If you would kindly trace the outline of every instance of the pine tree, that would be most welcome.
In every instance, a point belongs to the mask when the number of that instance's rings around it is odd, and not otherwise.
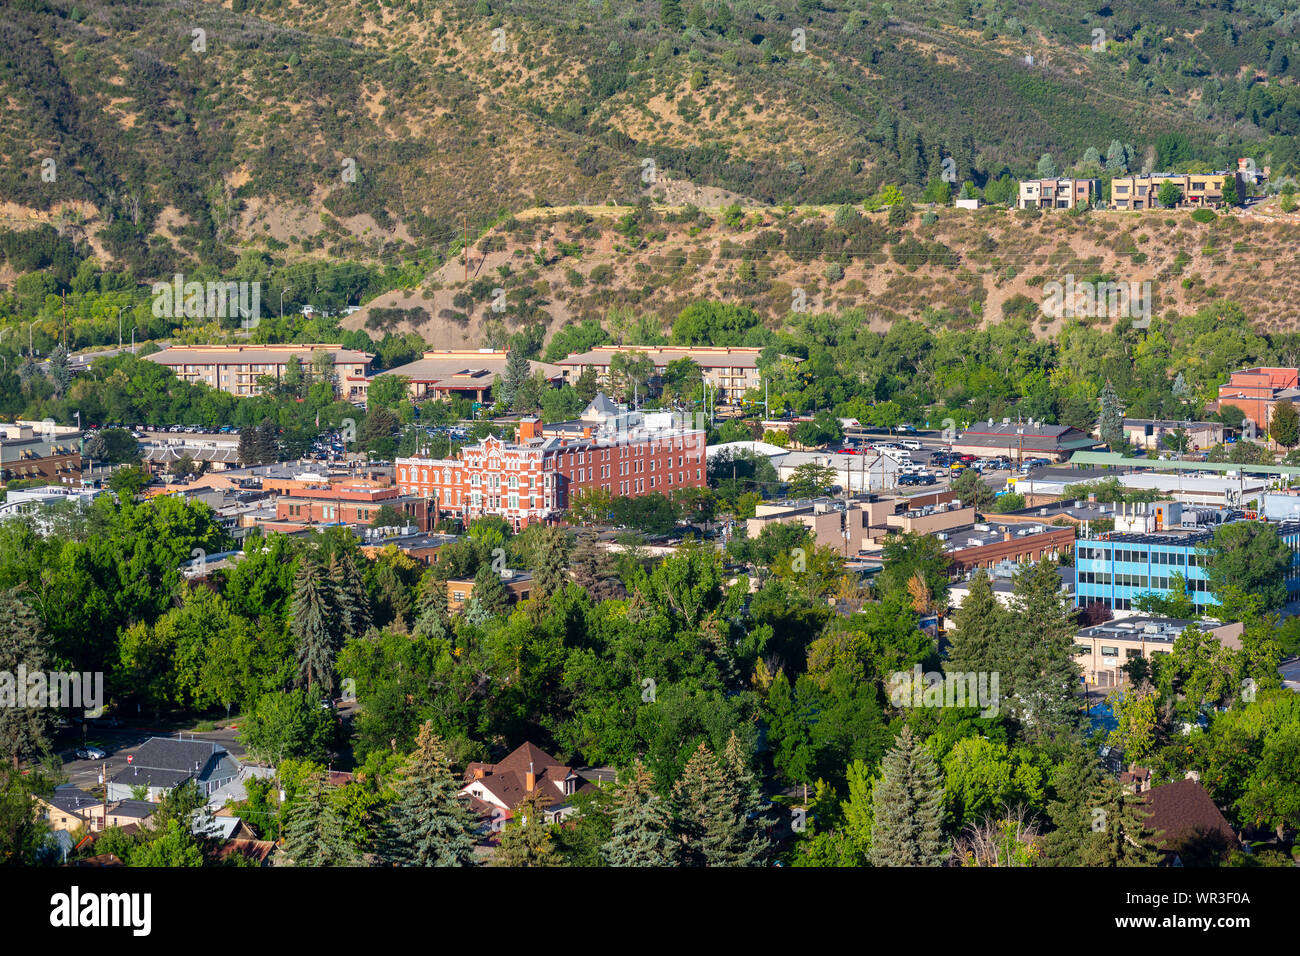
[[[475,576],[472,595],[485,613],[494,616],[505,612],[509,606],[509,594],[502,582],[500,574],[488,562],[480,566]]]
[[[524,351],[518,348],[511,348],[508,353],[506,365],[498,396],[502,403],[509,407],[513,405],[520,390],[531,375],[531,365]]]
[[[346,818],[333,801],[322,774],[314,774],[306,780],[303,788],[289,807],[285,828],[285,853],[295,866],[352,866],[361,863],[361,855],[348,835]]]
[[[449,623],[449,602],[446,579],[435,570],[426,574],[419,587],[416,605],[416,619],[412,632],[416,637],[430,638],[441,638],[446,636]]]
[[[681,0],[660,0],[661,23],[667,29],[681,29],[683,25],[683,17],[681,5]]]
[[[631,777],[618,792],[613,817],[613,831],[609,840],[602,846],[601,856],[608,865],[622,867],[670,866],[675,864],[680,845],[674,838],[667,809],[654,790],[653,775],[638,759],[634,765]]]
[[[746,815],[746,799],[741,790],[743,782],[710,751],[702,742],[687,764],[673,792],[675,828],[682,843],[682,862],[691,866],[757,866],[767,848],[766,839],[756,839],[751,822]]]
[[[1107,444],[1112,451],[1118,451],[1127,448],[1128,443],[1123,432],[1123,415],[1117,393],[1110,381],[1108,380],[1100,395],[1100,409],[1098,421],[1098,429],[1101,440]]]
[[[344,640],[363,635],[371,627],[372,619],[369,596],[352,552],[331,555],[329,570],[331,597],[339,635]]]
[[[1107,780],[1093,790],[1090,818],[1096,822],[1092,827],[1091,837],[1080,853],[1080,864],[1089,867],[1127,867],[1156,866],[1160,860],[1160,855],[1153,839],[1154,835],[1147,825],[1147,807],[1142,798],[1113,780]]]
[[[425,722],[417,732],[416,749],[409,757],[396,785],[397,799],[389,811],[382,852],[385,859],[401,866],[472,866],[476,839],[476,821],[457,795],[459,788],[451,771],[449,758],[441,741],[433,732],[431,722]]]
[[[954,623],[945,670],[949,672],[990,673],[1000,669],[1002,649],[1007,636],[1008,616],[1006,609],[996,600],[989,575],[981,569],[970,579],[968,593],[954,617]]]
[[[1071,607],[1062,589],[1056,565],[1047,557],[1018,571],[1013,584],[1011,638],[1008,644],[1010,653],[999,669],[1011,673],[1010,692],[1016,714],[1036,737],[1045,737],[1072,729],[1078,722],[1078,704],[1074,693],[1081,674],[1073,656],[1074,629]]]
[[[501,835],[498,849],[492,860],[492,866],[511,867],[541,867],[558,865],[552,837],[545,819],[545,810],[550,802],[545,793],[539,789],[533,789],[514,810],[512,819],[506,823]]]
[[[48,638],[39,618],[17,588],[0,593],[0,672],[15,676],[19,665],[24,666],[28,675],[45,671],[49,659]],[[0,690],[0,758],[8,757],[16,769],[21,758],[49,751],[53,712],[50,706],[39,706],[43,702],[27,700],[27,687],[18,685],[14,676],[13,699],[4,701],[5,693]]]
[[[1059,765],[1052,777],[1052,788],[1057,796],[1048,802],[1047,815],[1055,829],[1046,835],[1043,842],[1043,864],[1051,866],[1082,866],[1082,852],[1093,839],[1092,820],[1089,803],[1090,796],[1102,781],[1097,763],[1091,752],[1083,747],[1078,747]]]
[[[296,646],[298,665],[297,687],[306,684],[309,690],[319,685],[328,693],[332,694],[334,682],[334,657],[337,649],[334,631],[332,626],[333,616],[328,585],[315,558],[305,553],[301,558],[295,580],[291,611],[290,630]]]
[[[568,581],[566,569],[568,560],[567,551],[568,537],[566,531],[558,528],[548,528],[543,531],[535,556],[533,572],[533,598],[539,605],[546,600],[562,593]]]
[[[905,726],[895,745],[882,760],[882,777],[873,788],[873,816],[870,861],[874,866],[941,866],[948,852],[943,840],[943,786],[939,768],[909,727]]]
[[[1124,146],[1117,139],[1110,142],[1106,156],[1106,172],[1112,175],[1124,175],[1128,170],[1128,163]]]
[[[585,528],[579,532],[577,545],[571,558],[570,567],[574,574],[574,583],[596,602],[619,598],[625,595],[625,591],[612,566],[608,553],[598,547],[596,532]]]
[[[752,770],[750,756],[733,730],[730,734],[722,755],[722,765],[734,782],[737,794],[737,807],[742,823],[743,842],[746,848],[743,852],[743,858],[749,861],[740,865],[755,865],[770,850],[770,842],[766,831],[776,823],[764,810],[765,803],[756,776]]]

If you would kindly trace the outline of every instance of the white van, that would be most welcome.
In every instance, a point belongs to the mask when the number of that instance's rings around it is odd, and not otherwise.
[[[911,439],[907,439],[899,442],[900,446],[905,449],[908,449],[914,451],[919,451],[923,447],[919,441]]]

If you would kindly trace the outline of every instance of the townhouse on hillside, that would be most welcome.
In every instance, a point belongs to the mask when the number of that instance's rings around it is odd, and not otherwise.
[[[1164,184],[1171,183],[1179,189],[1180,197],[1177,206],[1188,207],[1222,206],[1225,183],[1234,180],[1238,197],[1244,196],[1246,184],[1241,172],[1208,174],[1156,173],[1114,178],[1111,183],[1111,196],[1109,208],[1113,210],[1137,210],[1161,208],[1157,194]]]
[[[1069,209],[1081,202],[1090,206],[1101,198],[1101,179],[1075,178],[1047,178],[1022,181],[1019,185],[1018,209],[1037,208]]]
[[[363,402],[367,392],[372,354],[344,348],[339,344],[315,344],[286,345],[175,345],[142,358],[171,368],[182,381],[204,384],[237,396],[259,395],[263,390],[259,382],[265,375],[279,383],[292,359],[296,358],[305,372],[310,372],[318,356],[325,356],[335,376],[336,392],[340,398],[354,402]]]
[[[680,488],[696,488],[705,486],[705,431],[690,426],[671,414],[631,412],[599,393],[577,421],[545,426],[533,418],[521,421],[517,441],[509,442],[493,437],[461,449],[458,459],[400,458],[396,460],[397,485],[403,494],[430,499],[430,521],[446,516],[469,521],[486,514],[498,514],[517,529],[538,521],[557,520],[570,505],[575,494],[588,489],[601,489],[615,496],[635,497],[655,492],[666,494]]]

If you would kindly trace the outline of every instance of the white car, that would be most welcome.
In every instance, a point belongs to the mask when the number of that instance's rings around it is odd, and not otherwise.
[[[76,750],[76,757],[79,759],[85,759],[102,760],[107,756],[104,750],[91,746],[87,746]]]

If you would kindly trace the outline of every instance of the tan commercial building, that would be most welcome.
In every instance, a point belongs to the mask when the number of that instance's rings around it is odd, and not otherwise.
[[[1179,206],[1191,207],[1217,206],[1222,204],[1225,183],[1232,178],[1235,182],[1238,198],[1244,195],[1245,183],[1241,173],[1187,174],[1166,173],[1114,178],[1111,183],[1111,196],[1109,208],[1113,210],[1136,210],[1160,208],[1157,193],[1165,183],[1173,183],[1180,191]]]
[[[1081,667],[1087,685],[1106,688],[1126,685],[1129,681],[1124,668],[1134,658],[1143,657],[1149,660],[1171,652],[1175,641],[1193,623],[1229,648],[1241,649],[1242,623],[1224,624],[1210,618],[1196,622],[1170,618],[1133,616],[1107,622],[1082,629],[1075,635],[1074,658]]]
[[[344,348],[337,344],[298,344],[294,345],[214,345],[172,346],[143,358],[172,369],[182,381],[209,386],[237,396],[259,395],[263,389],[258,380],[268,377],[278,382],[282,379],[291,360],[296,358],[305,372],[309,372],[317,355],[328,354],[336,379],[336,392],[343,399],[355,402],[365,401],[372,354]]]
[[[575,384],[586,368],[594,367],[599,384],[609,383],[609,368],[613,356],[621,352],[637,352],[646,354],[654,363],[656,378],[662,375],[669,363],[688,358],[700,367],[703,381],[712,389],[716,389],[716,401],[721,404],[736,404],[747,391],[763,387],[757,362],[762,349],[746,347],[699,347],[687,348],[599,346],[587,352],[571,355],[557,363],[567,382]]]

